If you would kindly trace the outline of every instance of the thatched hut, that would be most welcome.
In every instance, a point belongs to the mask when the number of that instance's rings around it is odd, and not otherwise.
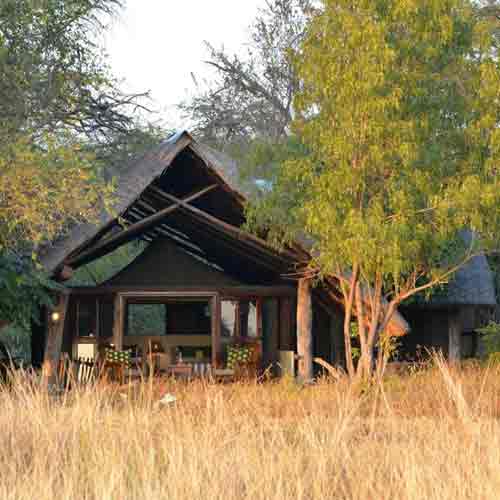
[[[493,273],[485,256],[481,255],[473,258],[462,268],[457,272],[446,286],[432,294],[429,299],[422,298],[409,305],[401,308],[401,312],[410,323],[411,330],[403,340],[403,348],[405,353],[412,357],[422,348],[441,350],[450,360],[455,360],[477,356],[482,354],[481,342],[477,330],[485,325],[494,317],[497,305]]]
[[[147,249],[125,268],[105,282],[94,286],[67,286],[54,311],[43,314],[42,324],[34,329],[32,346],[33,360],[52,369],[63,351],[70,356],[96,351],[104,344],[113,344],[118,349],[135,346],[144,352],[153,341],[162,351],[181,350],[184,359],[219,366],[226,364],[228,348],[234,343],[253,342],[258,348],[263,366],[276,365],[282,353],[298,354],[298,372],[305,378],[312,377],[312,357],[317,356],[331,362],[340,361],[342,340],[342,310],[336,289],[325,282],[313,288],[308,279],[292,280],[287,275],[300,273],[309,259],[307,251],[297,244],[278,251],[267,243],[264,235],[255,236],[243,231],[245,196],[238,190],[232,163],[221,161],[217,154],[197,143],[186,131],[172,137],[129,166],[119,177],[113,214],[102,213],[98,224],[80,224],[46,250],[41,259],[45,267],[62,284],[76,269],[104,256],[136,238],[147,242]],[[406,323],[397,315],[390,328],[401,330]]]
[[[42,312],[42,323],[32,329],[32,353],[34,364],[45,362],[48,371],[52,371],[62,352],[72,356],[98,351],[103,345],[113,344],[118,350],[133,346],[143,352],[153,344],[165,352],[182,351],[184,361],[196,361],[217,368],[226,365],[229,348],[236,343],[249,342],[257,346],[262,366],[277,365],[283,354],[297,358],[299,374],[306,379],[313,375],[313,358],[317,356],[332,363],[343,363],[342,301],[333,279],[313,287],[307,278],[291,279],[290,275],[300,276],[310,257],[307,251],[299,242],[279,251],[266,242],[266,234],[252,235],[243,230],[245,196],[239,182],[236,163],[196,142],[188,132],[182,132],[170,138],[123,170],[118,179],[113,213],[101,213],[98,223],[77,225],[44,252],[41,262],[57,281],[65,284],[75,270],[110,253],[129,242],[139,239],[147,243],[146,249],[126,267],[106,281],[93,286],[66,286],[54,310]],[[478,287],[486,286],[483,278],[466,267],[457,278],[459,283],[478,283]],[[399,335],[407,331],[407,321],[397,312],[390,326],[392,334]],[[443,309],[450,315],[456,308],[436,305],[424,308],[432,318]],[[471,293],[490,306],[490,288],[484,295]],[[409,338],[420,335],[419,324],[414,323],[414,331]],[[478,257],[472,264],[474,269],[484,261]],[[463,306],[472,306],[468,297]],[[414,313],[408,308],[410,319]]]

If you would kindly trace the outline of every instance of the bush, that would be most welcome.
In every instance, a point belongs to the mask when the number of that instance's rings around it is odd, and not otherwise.
[[[493,360],[500,361],[500,324],[493,321],[490,321],[488,325],[478,330],[478,332],[481,336],[483,340],[486,354],[489,360]]]

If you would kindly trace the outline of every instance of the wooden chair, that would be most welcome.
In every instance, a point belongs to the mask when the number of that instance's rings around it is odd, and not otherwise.
[[[231,369],[234,370],[234,379],[240,380],[243,379],[255,378],[258,376],[260,361],[260,356],[259,345],[246,343],[230,346],[227,347],[227,369]]]
[[[130,366],[130,361],[131,355],[130,351],[118,351],[106,347],[103,365],[103,374],[106,379],[109,375],[110,380],[119,382],[122,385],[125,381],[125,372]]]

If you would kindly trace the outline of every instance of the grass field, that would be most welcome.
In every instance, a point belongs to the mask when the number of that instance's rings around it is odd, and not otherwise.
[[[210,385],[199,382],[185,384],[166,381],[118,389],[109,386],[77,391],[56,398],[42,394],[33,382],[18,380],[11,391],[0,391],[0,499],[52,499],[68,498],[129,499],[393,499],[500,499],[500,369],[470,365],[456,371],[443,364],[408,376],[388,378],[383,385],[355,390],[347,383],[322,380],[316,386],[301,388],[289,381],[261,384]],[[169,405],[158,405],[157,400],[167,392],[175,394],[177,401]]]

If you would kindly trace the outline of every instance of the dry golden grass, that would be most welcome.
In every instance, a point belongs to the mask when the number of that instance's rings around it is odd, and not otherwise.
[[[315,499],[495,499],[500,497],[500,370],[469,365],[456,372],[443,365],[410,376],[388,378],[383,385],[358,392],[344,382],[321,381],[314,387],[299,388],[290,381],[262,384],[211,385],[200,382],[185,384],[167,381],[119,389],[109,386],[75,391],[58,398],[45,395],[26,379],[15,383],[13,389],[0,391],[0,499],[58,499],[62,498],[135,499]],[[166,391],[176,394],[177,403],[160,407],[156,402]]]

